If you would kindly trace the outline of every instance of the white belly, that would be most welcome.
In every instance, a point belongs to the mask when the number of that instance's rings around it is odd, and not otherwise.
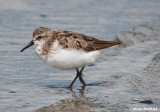
[[[54,51],[51,53],[50,53],[46,56],[39,55],[42,60],[49,65],[55,68],[60,69],[66,70],[71,69],[73,69],[86,66],[90,64],[93,64],[98,56],[99,56],[100,52],[98,51],[86,52],[77,50],[69,49],[59,49],[55,51]]]

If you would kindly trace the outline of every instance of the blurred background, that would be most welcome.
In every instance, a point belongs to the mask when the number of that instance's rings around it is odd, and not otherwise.
[[[47,109],[53,109],[53,111],[62,112],[66,110],[71,112],[76,110],[77,112],[86,111],[100,112],[115,111],[131,111],[133,107],[155,107],[160,108],[159,89],[160,84],[158,80],[160,72],[159,56],[160,26],[160,0],[122,0],[118,1],[112,0],[61,0],[5,0],[0,0],[0,110],[4,112],[9,112],[13,111],[20,112],[43,111],[38,108]],[[112,40],[116,34],[125,44],[125,47],[106,50],[102,56],[95,65],[86,68],[84,72],[85,78],[88,85],[84,90],[78,81],[73,91],[66,89],[75,75],[75,71],[61,71],[47,66],[37,57],[34,51],[35,47],[30,48],[22,53],[18,52],[31,40],[34,29],[41,26],[48,27],[54,30],[67,30],[87,34],[99,39]],[[148,100],[153,101],[153,104],[144,104],[138,102]],[[42,108],[44,106],[48,106],[52,104],[52,108]],[[66,104],[68,108],[62,109]],[[75,104],[79,101],[79,105]]]

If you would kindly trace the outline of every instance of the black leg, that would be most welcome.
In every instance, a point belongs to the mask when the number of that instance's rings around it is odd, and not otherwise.
[[[68,88],[72,88],[73,85],[76,80],[79,76],[79,72],[77,68],[76,70],[77,72],[76,76]]]
[[[84,85],[82,86],[86,86],[85,81],[83,79],[82,74],[83,76],[82,72],[85,67],[84,67],[80,70],[79,74],[80,73],[79,78],[80,82]]]
[[[79,77],[79,79],[84,86],[86,85],[82,77],[83,73],[82,75],[82,72],[85,67],[83,67],[80,71],[77,69],[76,68],[77,73],[76,76],[70,85],[69,88],[73,88],[72,87],[77,78]]]

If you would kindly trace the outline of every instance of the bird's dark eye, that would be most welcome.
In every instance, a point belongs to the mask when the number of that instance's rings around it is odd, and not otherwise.
[[[42,37],[43,36],[38,36],[37,39],[41,39]]]

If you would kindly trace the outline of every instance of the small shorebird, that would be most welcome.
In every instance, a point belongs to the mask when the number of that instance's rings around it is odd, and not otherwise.
[[[22,52],[29,47],[33,45],[35,45],[37,46],[36,50],[36,54],[46,63],[51,66],[55,68],[65,70],[76,69],[77,73],[76,76],[70,85],[69,88],[71,88],[78,77],[79,77],[80,82],[85,86],[86,85],[84,80],[82,76],[83,76],[82,72],[87,65],[93,64],[99,55],[100,54],[100,50],[111,47],[117,45],[119,45],[121,42],[118,38],[114,41],[109,41],[99,40],[90,36],[74,32],[68,31],[64,31],[60,30],[56,31],[53,31],[49,28],[45,27],[37,27],[33,33],[33,36],[31,41],[27,46],[23,48],[20,52]],[[77,68],[81,68],[80,70]]]

